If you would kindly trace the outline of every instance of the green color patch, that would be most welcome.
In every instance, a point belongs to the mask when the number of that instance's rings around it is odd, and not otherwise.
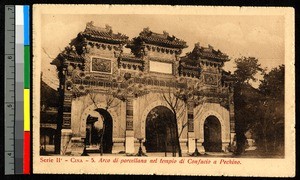
[[[24,89],[30,89],[30,46],[24,46]]]

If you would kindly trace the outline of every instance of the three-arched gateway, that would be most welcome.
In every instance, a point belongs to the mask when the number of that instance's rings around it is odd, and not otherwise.
[[[168,108],[164,106],[157,106],[151,110],[147,116],[146,121],[146,138],[145,143],[146,151],[149,152],[174,152],[177,146],[176,135],[176,131],[174,113]]]
[[[88,22],[86,27],[51,63],[57,66],[60,79],[59,91],[60,95],[59,123],[57,130],[60,139],[56,139],[56,152],[63,154],[70,152],[74,155],[81,155],[84,148],[84,139],[89,150],[98,149],[103,140],[103,153],[124,153],[134,155],[141,149],[146,153],[159,152],[170,152],[176,147],[182,149],[182,154],[187,153],[192,154],[196,149],[208,151],[226,151],[226,147],[232,142],[235,131],[233,96],[232,82],[234,81],[231,74],[223,69],[224,63],[230,60],[228,56],[219,50],[215,50],[212,46],[205,47],[196,42],[192,51],[183,56],[179,56],[187,46],[186,42],[166,32],[162,34],[152,32],[149,28],[145,28],[139,35],[131,40],[125,35],[121,33],[114,33],[110,25],[103,28],[94,26],[93,22]],[[132,53],[126,53],[125,47],[130,49]],[[103,135],[100,135],[104,125],[105,129]],[[180,134],[179,138],[174,136]]]

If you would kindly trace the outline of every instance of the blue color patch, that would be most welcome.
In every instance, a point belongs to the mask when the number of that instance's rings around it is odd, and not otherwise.
[[[24,21],[24,45],[29,45],[30,43],[30,36],[29,32],[30,34],[29,29],[30,25],[29,24],[29,15],[30,17],[29,11],[29,7],[30,9],[29,5],[25,5],[24,7],[23,5]]]

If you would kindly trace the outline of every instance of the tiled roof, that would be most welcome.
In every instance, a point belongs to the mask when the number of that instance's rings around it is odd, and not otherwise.
[[[93,25],[93,22],[89,22],[88,24],[87,22],[86,29],[80,34],[83,36],[88,39],[98,41],[102,41],[116,43],[123,43],[127,42],[128,38],[129,37],[125,35],[120,33],[114,34],[111,27],[107,25],[106,26],[105,28],[97,27]]]
[[[174,36],[170,36],[169,33],[165,32],[165,30],[163,34],[155,33],[149,30],[149,28],[144,28],[144,30],[139,34],[139,38],[145,42],[151,44],[164,46],[168,47],[183,48],[184,48],[188,47],[185,41],[179,39]]]
[[[229,56],[223,53],[219,50],[215,50],[212,46],[208,45],[208,47],[203,47],[198,43],[196,43],[194,48],[193,50],[188,56],[193,59],[207,59],[220,62],[229,61]]]
[[[74,46],[70,47],[71,46],[67,46],[64,51],[58,54],[58,56],[49,64],[56,65],[57,67],[62,65],[62,61],[63,62],[66,60],[71,61],[76,63],[80,63],[84,62],[84,57],[78,54],[77,53]]]
[[[222,51],[217,50],[219,51],[212,50],[214,51],[209,52],[205,52],[205,51],[200,52],[200,57],[203,58],[209,58],[221,60],[227,61],[228,60],[228,56],[222,53],[220,52]]]
[[[78,62],[83,62],[84,60],[85,59],[81,56],[77,54],[73,53],[64,53],[66,52],[60,54],[61,57],[62,55],[62,57],[67,59],[70,60]]]

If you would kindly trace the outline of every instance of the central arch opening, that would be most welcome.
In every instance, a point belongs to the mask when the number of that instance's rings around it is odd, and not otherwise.
[[[92,114],[88,115],[86,123],[87,123],[86,134],[86,142],[87,150],[90,152],[99,152],[102,150],[103,153],[111,153],[112,151],[112,144],[113,146],[112,137],[112,129],[113,131],[112,124],[112,118],[109,112],[104,109],[98,108]]]
[[[176,142],[176,127],[174,123],[175,123],[174,114],[170,109],[164,106],[157,106],[151,110],[147,116],[146,121],[146,140],[145,145],[147,153],[148,152],[173,152],[175,151],[177,146]]]
[[[204,124],[204,140],[203,145],[206,152],[221,152],[222,150],[221,130],[221,126],[220,122],[217,117],[213,116],[208,116],[205,121]]]

